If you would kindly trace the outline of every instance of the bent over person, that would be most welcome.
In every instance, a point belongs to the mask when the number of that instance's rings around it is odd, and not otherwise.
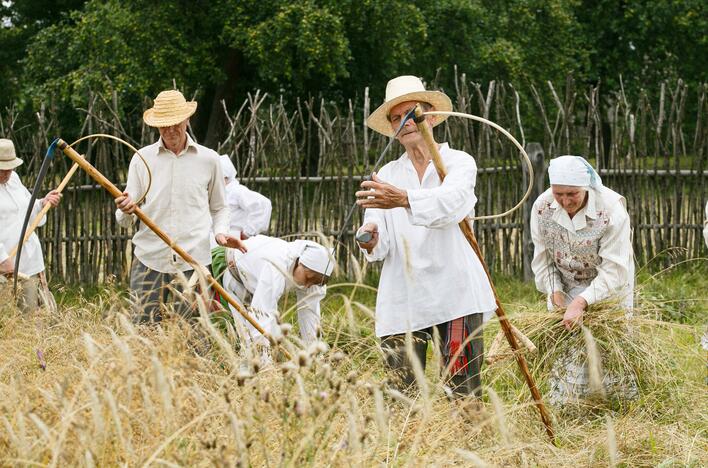
[[[483,359],[482,323],[496,310],[494,295],[482,265],[458,226],[459,222],[474,214],[476,200],[474,189],[477,171],[475,160],[467,153],[450,148],[447,143],[437,144],[448,174],[442,183],[432,161],[432,156],[413,120],[408,120],[397,138],[406,150],[400,158],[385,165],[373,179],[362,183],[362,191],[357,192],[358,204],[365,209],[364,223],[359,232],[368,232],[372,240],[358,243],[369,261],[383,261],[376,304],[375,332],[380,339],[388,367],[395,373],[401,387],[408,390],[415,382],[412,359],[417,359],[424,369],[428,343],[437,338],[443,358],[442,366],[450,369],[450,385],[455,395],[481,395],[481,370]],[[384,135],[393,136],[406,115],[419,102],[425,110],[449,111],[452,107],[449,97],[439,91],[427,91],[419,79],[412,76],[401,76],[388,82],[385,101],[368,119],[367,126]],[[431,126],[439,124],[445,117],[425,116]],[[413,356],[408,356],[406,339],[412,339]]]
[[[41,296],[40,291],[44,291],[49,296],[46,280],[43,275],[45,269],[40,242],[35,232],[32,234],[24,245],[18,272],[14,272],[15,257],[10,255],[16,250],[31,195],[20,179],[14,169],[23,164],[23,160],[16,156],[14,145],[10,139],[0,139],[0,276],[8,276],[18,274],[24,277],[19,283],[18,305],[23,312],[32,312],[40,306]],[[47,202],[56,208],[61,198],[61,194],[52,190],[42,200],[37,200],[32,208],[31,220],[37,216]],[[46,221],[46,215],[41,221],[39,226],[45,225]]]
[[[119,224],[125,227],[133,226],[137,218],[133,213],[136,207],[135,201],[150,187],[140,209],[200,264],[207,267],[211,262],[209,233],[214,232],[218,245],[243,248],[240,240],[228,234],[229,214],[225,201],[224,188],[218,153],[194,142],[187,132],[189,118],[196,110],[197,102],[187,102],[180,91],[170,90],[159,93],[153,107],[145,111],[143,118],[147,125],[158,128],[160,137],[156,143],[143,148],[139,152],[146,160],[152,174],[151,186],[148,171],[138,155],[134,155],[130,163],[126,191],[114,201],[117,206],[116,217]],[[168,301],[170,284],[176,280],[179,271],[188,277],[194,269],[143,223],[138,223],[138,228],[132,240],[134,253],[130,276],[130,288],[137,308],[136,321],[141,322],[158,322],[162,320],[161,305],[172,303],[179,314],[187,318],[195,314],[190,304],[174,299]]]
[[[551,187],[535,201],[531,214],[531,233],[534,246],[532,265],[537,289],[547,295],[549,310],[558,309],[564,311],[562,322],[568,330],[579,325],[588,306],[609,298],[614,298],[629,311],[633,306],[634,264],[629,218],[624,197],[603,185],[599,175],[584,158],[577,156],[562,156],[550,161],[548,170]],[[550,399],[553,404],[572,402],[590,392],[588,370],[579,349],[573,356],[566,356],[555,363],[552,371]],[[633,397],[637,391],[632,376],[606,376],[604,382],[611,393],[624,393],[624,397]]]
[[[291,290],[295,291],[299,327],[302,340],[307,343],[317,339],[320,325],[320,302],[326,295],[326,284],[333,271],[335,262],[331,250],[315,242],[306,240],[297,240],[290,242],[276,238],[260,235],[244,240],[247,252],[229,248],[217,248],[212,252],[214,273],[215,277],[220,278],[224,288],[253,313],[253,317],[269,335],[276,336],[280,333],[278,303],[282,296]],[[269,348],[268,340],[244,320],[249,339],[259,346]],[[240,314],[229,304],[221,298],[222,305],[240,319]]]

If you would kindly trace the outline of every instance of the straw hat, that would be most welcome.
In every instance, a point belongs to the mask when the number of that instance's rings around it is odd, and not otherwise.
[[[392,128],[388,118],[391,109],[400,103],[408,101],[425,102],[432,105],[438,111],[452,111],[452,104],[450,98],[445,94],[439,91],[427,91],[419,78],[414,76],[400,76],[389,81],[386,88],[385,100],[383,104],[373,112],[367,120],[367,126],[376,131],[387,136],[393,136],[395,132]],[[447,116],[435,116],[436,118],[432,125],[435,126],[439,124],[447,118]]]
[[[8,139],[0,139],[0,170],[10,170],[15,168],[23,164],[23,160],[16,157],[14,145],[12,141]]]
[[[167,90],[159,93],[155,99],[153,107],[144,112],[143,117],[146,124],[153,127],[167,127],[180,123],[192,115],[196,110],[198,102],[192,101],[187,102],[182,93],[176,90]]]

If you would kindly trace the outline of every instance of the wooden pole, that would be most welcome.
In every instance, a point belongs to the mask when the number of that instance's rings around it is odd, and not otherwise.
[[[234,300],[214,277],[187,252],[178,245],[150,218],[138,207],[135,208],[134,214],[175,252],[196,270],[202,271],[206,277],[211,286],[230,304],[257,330],[271,342],[275,347],[277,344],[274,339],[268,334],[265,331],[256,320],[252,318],[240,304]],[[92,165],[72,148],[64,141],[64,140],[59,139],[56,146],[59,148],[105,189],[115,198],[122,196],[122,192],[110,181],[104,176]],[[285,348],[280,348],[284,355],[290,360],[291,356]]]
[[[514,352],[515,357],[533,397],[548,435],[552,443],[556,443],[550,416],[542,400],[541,395],[529,370],[523,354],[519,352],[520,348],[499,298],[488,268],[485,262],[475,236],[469,224],[466,219],[460,222],[459,226],[481,263],[484,269],[495,297],[497,307],[496,312],[502,329],[506,338]],[[420,105],[417,105],[415,110],[417,126],[423,137],[431,153],[436,170],[442,182],[447,174],[446,170],[430,127],[425,119],[424,112]]]
[[[534,251],[534,246],[531,237],[530,218],[533,205],[538,197],[544,192],[545,168],[544,155],[544,151],[542,147],[539,143],[532,142],[527,144],[526,149],[533,168],[532,175],[526,166],[522,166],[524,174],[531,182],[532,189],[523,207],[523,222],[522,245],[523,267],[524,281],[533,281],[534,275],[531,267]]]
[[[28,228],[22,241],[23,244],[28,241],[31,235],[41,222],[42,218],[44,217],[51,207],[51,203],[45,203],[38,215],[34,219]],[[55,191],[61,193],[68,183],[71,178],[79,167],[79,165],[75,163],[67,173]],[[19,244],[13,248],[9,254],[9,257],[13,257],[16,253],[19,247]]]

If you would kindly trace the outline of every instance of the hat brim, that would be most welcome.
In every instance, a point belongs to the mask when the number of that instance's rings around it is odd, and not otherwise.
[[[408,101],[425,102],[433,106],[435,110],[448,112],[452,110],[452,103],[449,97],[445,94],[439,91],[421,91],[404,94],[384,103],[380,106],[371,114],[367,120],[367,126],[373,130],[386,136],[391,137],[395,134],[388,117],[391,109],[401,103]],[[432,125],[433,127],[443,122],[449,116],[437,115]]]
[[[14,160],[8,161],[0,161],[0,170],[9,170],[14,169],[19,166],[23,164],[23,160],[19,158],[15,158]]]
[[[143,115],[143,120],[148,126],[155,127],[167,127],[179,124],[180,123],[190,117],[196,111],[197,105],[197,101],[188,101],[179,109],[177,109],[168,116],[157,116],[154,108],[147,109]]]

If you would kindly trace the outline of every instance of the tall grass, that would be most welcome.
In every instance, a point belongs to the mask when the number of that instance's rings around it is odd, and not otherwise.
[[[432,365],[426,370],[424,391],[417,398],[404,395],[389,387],[376,339],[372,334],[375,293],[366,286],[332,286],[324,307],[323,343],[298,350],[291,332],[283,344],[293,350],[293,360],[267,365],[238,345],[238,331],[228,325],[218,330],[208,319],[192,325],[173,317],[158,327],[140,329],[131,323],[127,301],[115,290],[107,287],[87,300],[60,300],[60,311],[54,316],[42,311],[30,317],[21,315],[10,303],[6,290],[0,304],[0,465],[84,466],[128,465],[133,466],[290,466],[313,465],[354,466],[391,465],[397,466],[446,465],[486,466],[703,465],[707,461],[705,359],[696,342],[701,326],[657,321],[651,341],[657,359],[666,362],[642,390],[641,398],[622,408],[600,408],[580,416],[554,412],[558,446],[550,445],[520,374],[512,365],[502,363],[484,369],[485,399],[479,406],[448,400]],[[541,353],[530,361],[542,389],[546,385]],[[509,310],[533,310],[534,300],[509,304]],[[40,369],[34,349],[42,349],[47,362],[46,372]],[[646,339],[646,330],[638,329],[637,341]],[[491,324],[485,334],[491,338],[497,325]]]

